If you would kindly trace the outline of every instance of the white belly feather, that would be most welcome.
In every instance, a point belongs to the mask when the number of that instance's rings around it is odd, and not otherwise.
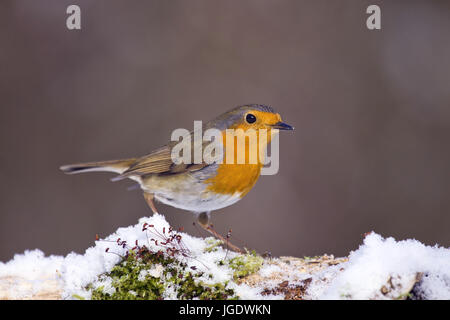
[[[241,199],[241,194],[237,193],[230,195],[220,195],[207,190],[207,184],[195,177],[188,175],[181,178],[177,175],[160,177],[155,175],[147,178],[144,182],[138,181],[144,191],[154,194],[155,199],[167,205],[181,209],[191,211],[196,213],[214,211],[232,205]]]

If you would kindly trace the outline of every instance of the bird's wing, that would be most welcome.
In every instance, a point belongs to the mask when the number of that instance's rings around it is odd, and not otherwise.
[[[133,163],[132,163],[128,169],[118,176],[115,177],[111,180],[116,181],[132,176],[142,176],[150,174],[174,174],[186,172],[191,172],[199,170],[207,166],[205,162],[199,164],[195,164],[191,161],[192,164],[176,164],[172,161],[171,152],[174,144],[171,143],[158,149],[147,155],[139,158]]]

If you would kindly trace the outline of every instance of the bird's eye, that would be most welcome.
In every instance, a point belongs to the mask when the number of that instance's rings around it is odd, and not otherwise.
[[[255,122],[256,121],[256,117],[252,114],[251,115],[250,113],[246,115],[246,119],[247,123],[251,124]]]

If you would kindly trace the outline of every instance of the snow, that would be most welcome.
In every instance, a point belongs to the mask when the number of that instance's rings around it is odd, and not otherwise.
[[[401,290],[396,292],[401,295],[408,292],[402,291],[401,287],[407,290],[408,284],[413,285],[418,275],[423,275],[419,287],[419,292],[427,299],[450,299],[450,249],[436,246],[432,247],[423,244],[416,240],[395,241],[392,237],[385,239],[376,233],[370,233],[358,250],[351,252],[348,263],[331,268],[316,277],[327,277],[332,280],[324,285],[317,283],[310,288],[312,294],[321,299],[381,299],[386,298],[380,290],[384,285],[388,290],[393,282],[393,287],[397,287]],[[345,268],[341,273],[338,268]]]
[[[118,229],[116,232],[105,238],[95,242],[95,246],[88,248],[84,254],[71,253],[64,257],[58,257],[54,256],[44,257],[43,252],[39,250],[27,251],[23,254],[18,254],[10,261],[6,263],[0,263],[0,280],[5,277],[11,277],[24,278],[30,281],[37,279],[48,279],[49,277],[58,281],[62,288],[62,299],[71,299],[75,296],[86,298],[90,298],[90,293],[84,288],[91,283],[95,289],[99,285],[105,286],[104,278],[99,279],[100,275],[111,270],[135,243],[144,244],[151,250],[157,251],[162,248],[149,240],[153,238],[161,242],[161,238],[155,233],[163,234],[163,230],[168,231],[170,226],[162,215],[156,214],[148,218],[141,218],[136,225]],[[257,290],[243,285],[238,285],[231,283],[233,276],[232,271],[225,266],[221,266],[217,263],[226,257],[233,258],[237,253],[226,251],[219,246],[215,252],[204,253],[204,249],[209,245],[202,238],[196,238],[181,232],[183,245],[188,249],[188,257],[183,258],[188,267],[194,267],[200,271],[204,271],[205,275],[199,279],[205,283],[210,284],[219,282],[230,281],[230,287],[234,288],[242,298],[250,299],[258,296]],[[38,281],[31,291],[15,293],[14,298],[27,298],[35,291],[40,290]],[[147,271],[151,276],[161,275],[162,266],[155,266]],[[127,246],[123,247],[117,245],[117,240],[126,241]],[[144,223],[154,226],[146,231],[142,230]],[[172,295],[166,293],[167,298],[176,298],[175,291]],[[211,279],[207,274],[213,274]],[[110,287],[106,282],[106,288]]]
[[[39,250],[28,250],[21,254],[15,255],[13,259],[6,263],[0,263],[0,288],[2,288],[2,282],[13,281],[14,283],[14,290],[7,289],[7,292],[0,294],[0,299],[4,294],[12,299],[18,299],[31,297],[42,288],[48,287],[50,283],[56,281],[59,277],[56,266],[61,265],[64,259],[63,257],[55,256],[44,257],[44,253]]]
[[[158,264],[153,266],[149,269],[148,270],[144,269],[139,273],[138,280],[140,281],[144,281],[147,275],[152,276],[150,277],[158,278],[162,277],[164,269],[164,267],[160,264]]]
[[[282,270],[279,266],[271,264],[266,264],[260,269],[258,273],[263,277],[268,277],[273,274],[276,273],[282,272]]]
[[[364,243],[356,250],[351,253],[347,262],[332,266],[320,271],[309,274],[292,269],[284,277],[294,284],[307,278],[312,278],[305,297],[311,299],[383,299],[400,297],[408,293],[419,277],[416,293],[427,299],[450,299],[450,249],[437,246],[431,247],[414,240],[397,241],[392,238],[385,239],[377,234],[371,233],[364,239]],[[56,256],[44,256],[43,252],[37,249],[15,255],[13,259],[5,263],[0,262],[0,291],[5,290],[1,283],[9,279],[23,279],[32,285],[7,287],[7,295],[11,298],[28,298],[45,286],[48,279],[57,282],[61,289],[61,299],[72,299],[77,296],[90,298],[90,292],[84,288],[89,284],[93,283],[95,287],[101,283],[107,290],[114,290],[100,275],[111,270],[137,241],[156,251],[160,249],[150,238],[158,238],[154,231],[169,230],[169,225],[162,215],[156,214],[151,217],[141,218],[136,225],[119,229],[105,239],[99,240],[83,254],[70,253],[66,257]],[[279,299],[283,296],[260,294],[265,288],[274,287],[275,283],[267,281],[255,286],[233,281],[233,271],[228,266],[217,263],[227,258],[233,258],[238,254],[219,248],[209,252],[204,251],[210,245],[202,239],[181,232],[183,244],[188,250],[188,257],[182,259],[187,265],[205,273],[200,280],[206,283],[213,283],[229,281],[229,287],[234,289],[241,299]],[[271,274],[284,272],[281,268],[272,264],[264,264],[259,273],[263,277],[267,277]],[[162,266],[154,266],[141,275],[161,275]],[[176,299],[176,292],[171,287],[163,294],[166,299]],[[144,223],[154,226],[146,231],[142,230]],[[117,238],[127,243],[124,247],[117,244]]]

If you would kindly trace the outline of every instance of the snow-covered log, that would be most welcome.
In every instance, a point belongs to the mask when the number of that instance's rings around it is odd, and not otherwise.
[[[289,257],[264,257],[252,252],[241,254],[229,251],[213,238],[197,238],[171,228],[162,215],[155,215],[148,218],[142,218],[137,225],[119,229],[113,234],[104,239],[100,239],[83,254],[70,253],[66,256],[46,256],[38,249],[15,255],[11,261],[0,263],[0,299],[121,299],[125,298],[148,299],[226,299],[230,298],[247,299],[450,299],[450,249],[437,246],[431,247],[414,240],[397,241],[392,238],[385,238],[373,232],[366,236],[362,245],[347,257],[337,258],[328,255],[301,258]]]

